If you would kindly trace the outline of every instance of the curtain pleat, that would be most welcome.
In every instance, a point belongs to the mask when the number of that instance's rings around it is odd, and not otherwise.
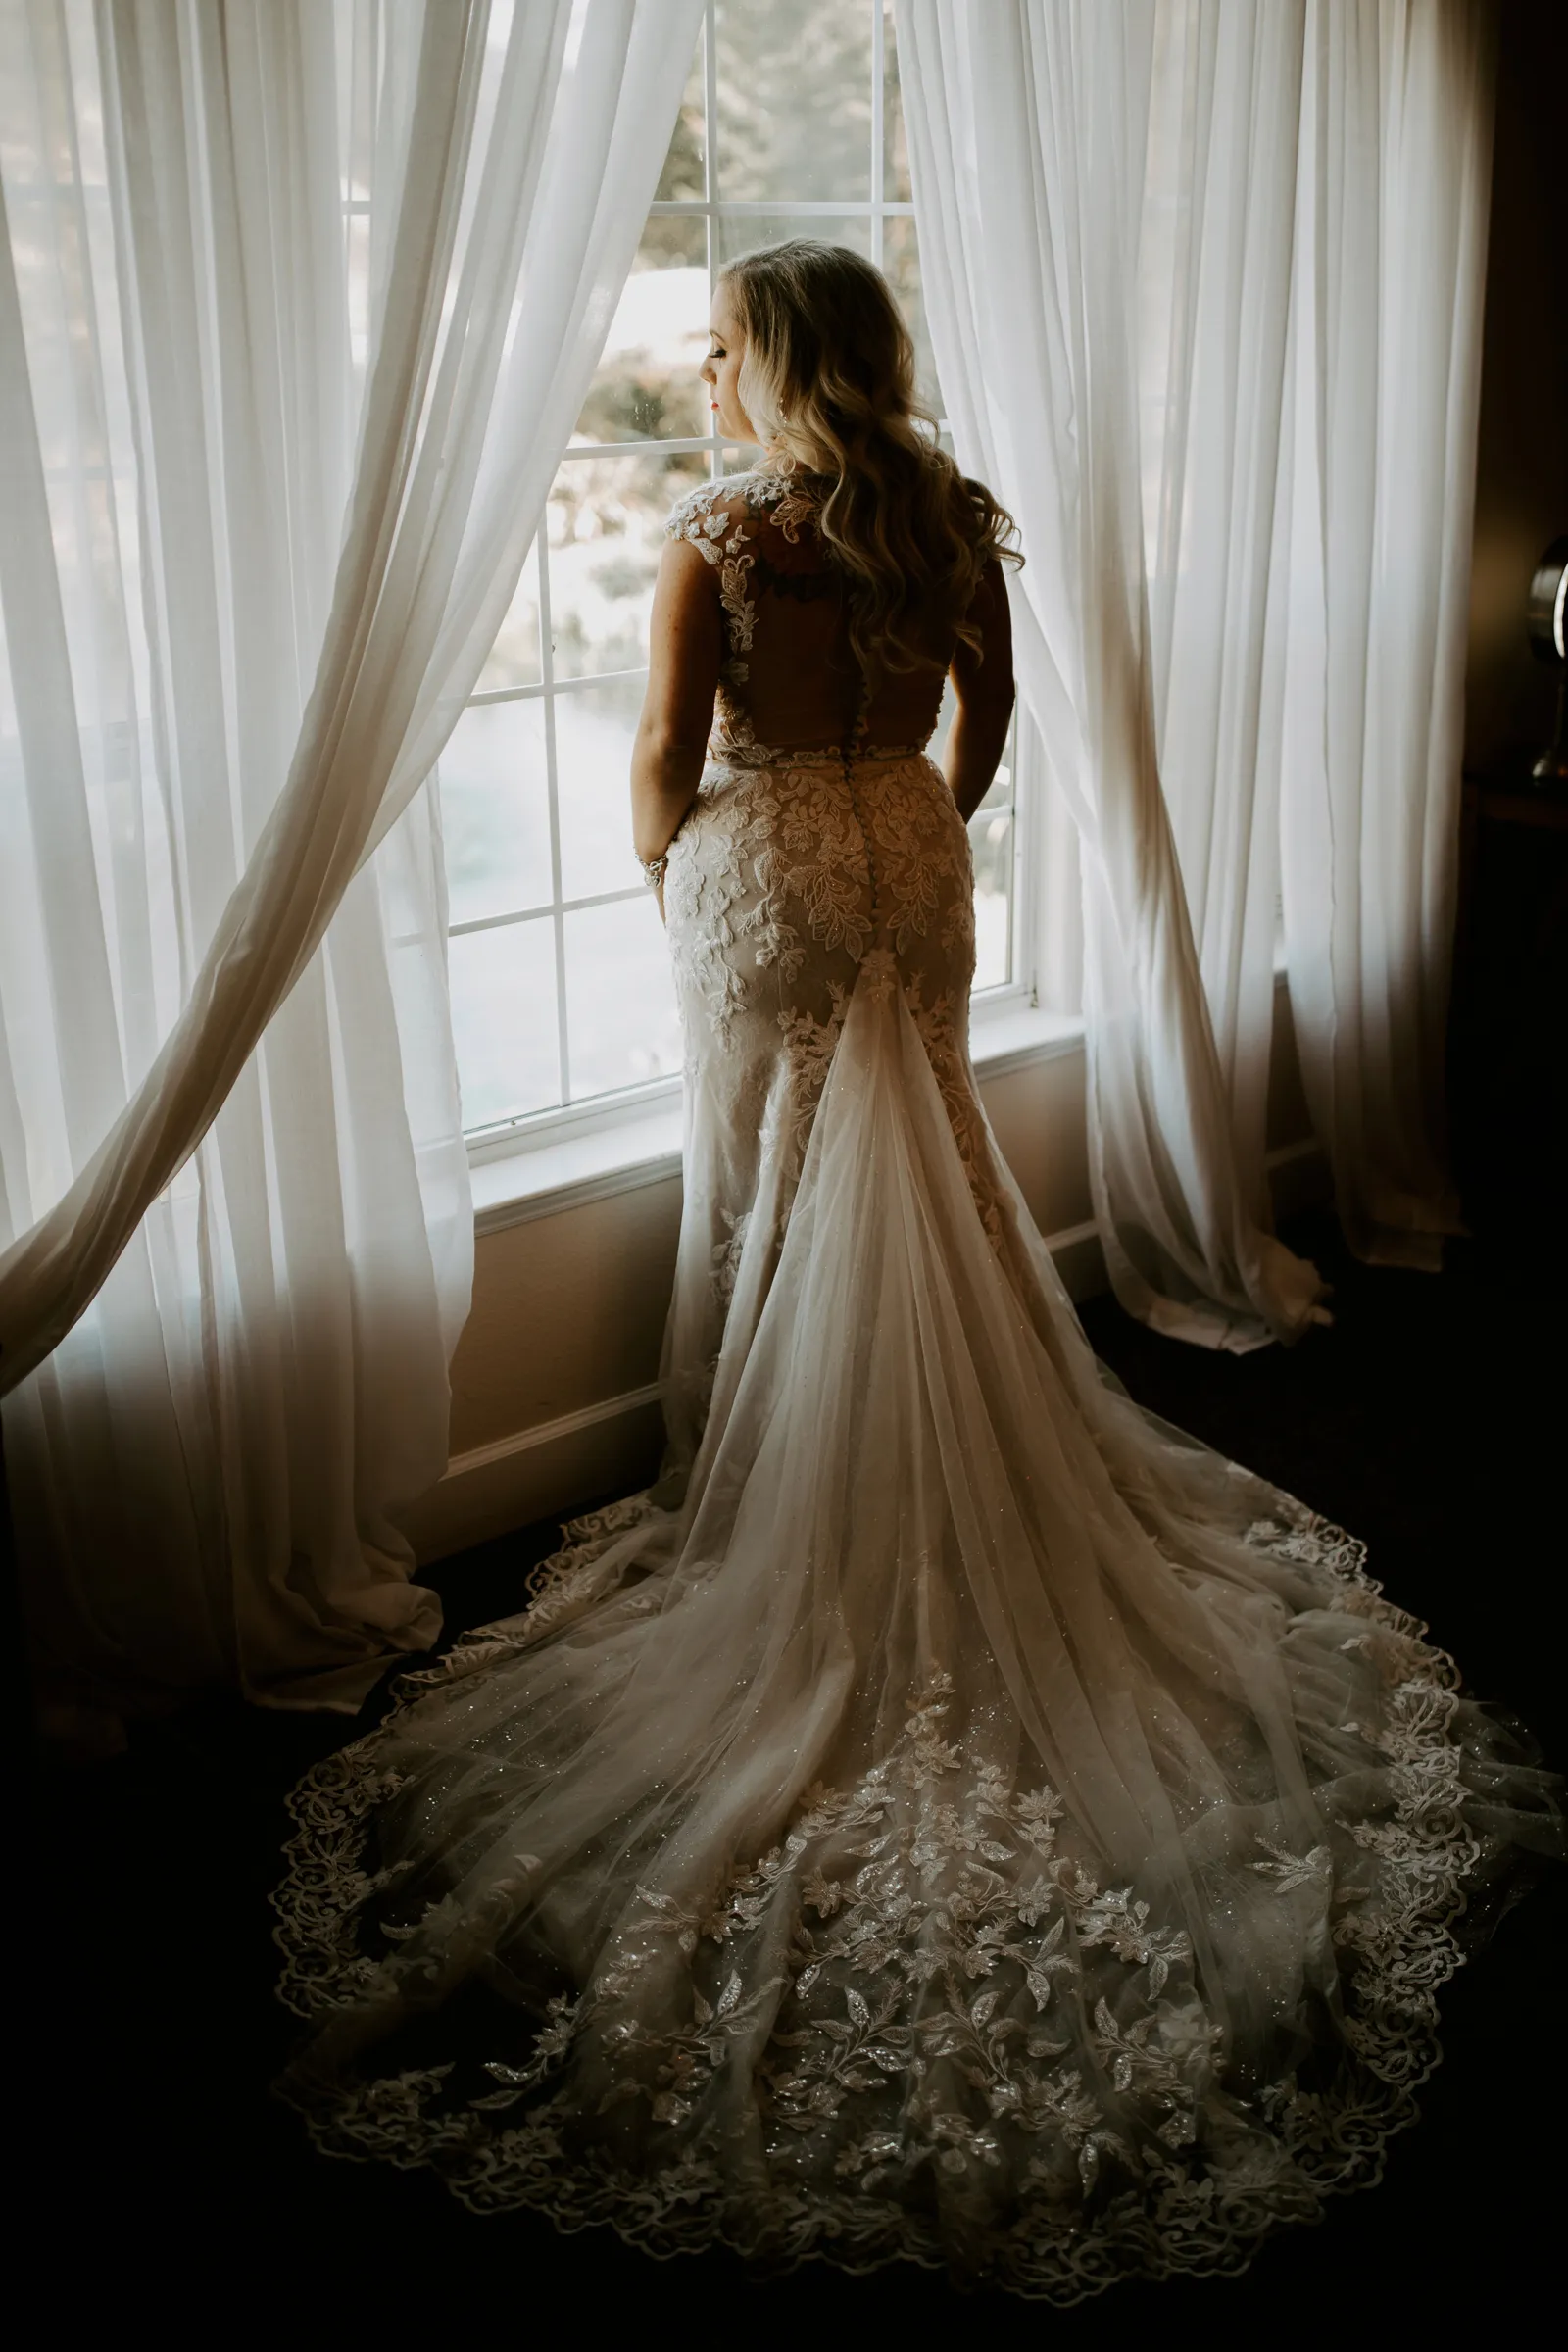
[[[899,0],[899,34],[932,340],[959,455],[1019,514],[1028,564],[1014,594],[1022,690],[1082,834],[1091,1153],[1097,1213],[1117,1297],[1161,1331],[1229,1348],[1296,1335],[1320,1313],[1317,1278],[1270,1231],[1265,1121],[1281,910],[1302,1074],[1349,1240],[1362,1253],[1429,1263],[1454,1216],[1442,1157],[1441,1070],[1460,734],[1458,647],[1471,501],[1491,96],[1487,11],[1467,0]]]
[[[1075,0],[1002,0],[979,6],[900,0],[898,24],[916,212],[936,362],[960,462],[987,480],[1019,519],[1027,562],[1013,594],[1020,682],[1054,774],[1078,822],[1083,858],[1091,1183],[1107,1264],[1118,1298],[1156,1329],[1204,1345],[1242,1349],[1299,1332],[1318,1310],[1319,1278],[1272,1236],[1261,1167],[1245,1165],[1235,1137],[1234,1064],[1248,1062],[1247,1114],[1261,1129],[1255,1024],[1217,1021],[1206,994],[1162,773],[1155,625],[1173,625],[1151,596],[1147,515],[1160,505],[1157,457],[1152,468],[1140,302],[1146,221],[1162,219],[1174,191],[1151,172],[1150,135],[1155,93],[1173,71],[1165,25],[1152,0],[1108,9]],[[1215,105],[1213,56],[1192,59],[1195,97]],[[1239,572],[1257,578],[1257,524],[1251,513]],[[1290,5],[1272,44],[1288,72]],[[1191,178],[1191,156],[1176,156],[1162,179]]]
[[[701,11],[693,0],[652,14],[625,0],[559,0],[493,15],[485,0],[228,0],[197,10],[133,0],[26,0],[0,27],[0,174],[14,272],[0,286],[0,459],[26,524],[7,541],[0,748],[0,1164],[11,1246],[0,1259],[0,1369],[13,1497],[46,1672],[61,1702],[144,1702],[207,1679],[279,1704],[357,1704],[387,1652],[430,1641],[440,1613],[415,1584],[396,1509],[445,1469],[448,1357],[466,1310],[473,1235],[446,999],[444,888],[435,802],[423,786],[510,600],[657,184]]]

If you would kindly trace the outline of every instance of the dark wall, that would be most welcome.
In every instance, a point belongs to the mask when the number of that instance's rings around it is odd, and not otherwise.
[[[1530,653],[1525,636],[1524,604],[1534,564],[1550,541],[1568,531],[1568,0],[1490,0],[1500,20],[1497,107],[1486,304],[1467,674],[1466,749],[1469,765],[1493,769],[1544,745],[1551,733],[1555,705],[1554,675]]]

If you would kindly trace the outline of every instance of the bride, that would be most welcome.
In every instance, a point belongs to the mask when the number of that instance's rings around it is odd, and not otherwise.
[[[1360,1546],[1290,1498],[1141,1411],[1102,1377],[979,1106],[965,1046],[974,923],[966,822],[994,776],[1013,702],[1005,589],[1010,518],[940,452],[912,398],[911,345],[880,273],[847,250],[796,241],[733,264],[716,291],[707,378],[721,432],[766,451],[758,469],[694,491],[669,519],[632,782],[636,844],[664,907],[687,1042],[684,1220],[663,1365],[670,1452],[659,1487],[572,1525],[528,1605],[404,1683],[393,1717],[302,1783],[281,1910],[286,1996],[312,2023],[284,2085],[326,2151],[430,2165],[473,2207],[536,2206],[566,2227],[602,2220],[656,2254],[720,2242],[773,2266],[815,2254],[858,2270],[901,2256],[1064,2301],[1130,2275],[1238,2268],[1273,2224],[1313,2219],[1333,2192],[1371,2183],[1436,2055],[1434,1992],[1459,1961],[1459,1914],[1509,1839],[1556,1840],[1554,1797],[1364,1570]],[[947,675],[957,699],[943,773],[926,756]]]

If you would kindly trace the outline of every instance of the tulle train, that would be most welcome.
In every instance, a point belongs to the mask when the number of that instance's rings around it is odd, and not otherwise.
[[[904,2256],[1066,2301],[1125,2274],[1238,2267],[1273,2223],[1313,2218],[1330,2192],[1369,2182],[1436,2055],[1434,1991],[1458,1961],[1464,1891],[1511,1838],[1555,1838],[1546,1785],[1455,1687],[1450,1664],[1364,1575],[1358,1546],[1279,1493],[1146,1416],[1101,1378],[1023,1206],[987,1141],[990,1229],[890,955],[872,950],[860,965],[756,1333],[721,1358],[701,1452],[678,1509],[639,1497],[575,1528],[529,1610],[471,1638],[405,1692],[390,1721],[302,1784],[281,1925],[288,1995],[314,2027],[284,2085],[327,2150],[431,2164],[473,2206],[534,2205],[567,2225],[604,2220],[657,2253],[720,2241],[775,2265],[816,2252],[854,2269]]]

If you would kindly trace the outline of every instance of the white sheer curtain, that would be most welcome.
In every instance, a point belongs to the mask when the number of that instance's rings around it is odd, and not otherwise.
[[[446,1008],[441,863],[425,778],[488,651],[591,372],[662,162],[700,15],[699,0],[546,0],[512,11],[477,0],[229,0],[196,10],[106,0],[30,0],[0,15],[0,175],[9,232],[0,266],[0,456],[8,519],[0,562],[0,1172],[10,1248],[0,1259],[0,1371],[13,1499],[47,1684],[60,1703],[117,1704],[218,1679],[276,1704],[357,1704],[386,1649],[422,1644],[439,1624],[392,1514],[445,1467],[448,1354],[466,1308],[472,1235]]]
[[[1143,514],[1137,299],[1156,9],[1020,0],[978,6],[901,0],[898,28],[927,304],[939,374],[960,463],[986,478],[1018,517],[1028,561],[1014,600],[1020,680],[1054,773],[1078,820],[1083,851],[1091,1176],[1111,1279],[1122,1303],[1161,1329],[1213,1346],[1247,1347],[1301,1328],[1320,1285],[1268,1232],[1262,1191],[1237,1165],[1226,1076],[1208,1012],[1160,778]]]
[[[1317,552],[1343,543],[1356,497],[1419,475],[1426,501],[1408,577],[1441,542],[1444,610],[1403,597],[1406,625],[1379,687],[1412,733],[1454,660],[1479,339],[1466,323],[1479,299],[1489,89],[1470,0],[998,0],[981,6],[900,0],[901,54],[933,343],[959,454],[1019,514],[1029,561],[1016,594],[1021,680],[1054,772],[1078,817],[1084,854],[1092,1175],[1110,1274],[1124,1305],[1167,1332],[1231,1348],[1296,1333],[1318,1311],[1316,1275],[1271,1236],[1263,1152],[1284,794],[1292,989],[1315,1116],[1334,1156],[1348,1232],[1362,1246],[1353,1188],[1370,1185],[1401,1103],[1405,1138],[1430,1134],[1433,1086],[1364,1054],[1364,1006],[1401,974],[1412,1032],[1442,1034],[1445,804],[1458,777],[1452,728],[1423,772],[1373,781],[1359,749],[1347,760],[1355,697],[1345,625],[1329,658]],[[1348,141],[1404,236],[1405,316],[1426,329],[1419,362],[1407,335],[1383,396],[1421,415],[1416,443],[1446,435],[1445,464],[1410,466],[1370,403],[1323,407],[1334,337],[1319,211],[1355,241],[1340,198]],[[1402,878],[1369,923],[1328,875],[1336,808],[1362,805],[1363,777],[1392,842],[1426,842],[1426,879]],[[1371,300],[1348,339],[1358,359],[1396,348]],[[1328,434],[1348,512],[1332,519],[1314,463]],[[1405,1154],[1441,1218],[1436,1158]],[[1396,907],[1414,897],[1426,921],[1417,957]],[[1335,747],[1312,692],[1348,716]],[[1349,56],[1363,60],[1353,122],[1345,99]],[[1330,931],[1348,983],[1329,1002]],[[1444,186],[1444,148],[1465,158],[1457,188]],[[1316,1072],[1339,1056],[1339,1101]],[[1424,242],[1411,233],[1426,207],[1440,225]],[[1376,204],[1357,217],[1378,243]]]
[[[1443,1072],[1456,885],[1465,646],[1491,177],[1497,11],[1473,0],[1312,0],[1308,17],[1298,270],[1302,314],[1298,374],[1289,658],[1283,734],[1283,895],[1290,990],[1308,1103],[1333,1166],[1339,1214],[1353,1250],[1372,1260],[1434,1269],[1459,1216],[1446,1166]]]

